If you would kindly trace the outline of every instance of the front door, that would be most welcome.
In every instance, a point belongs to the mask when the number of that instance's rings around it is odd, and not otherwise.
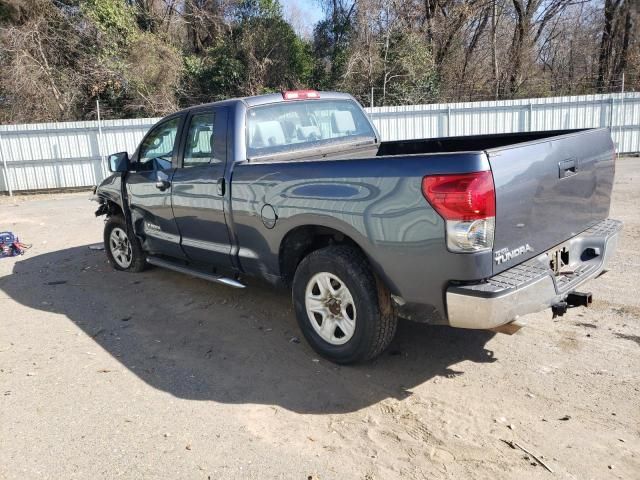
[[[228,113],[225,107],[209,108],[193,111],[187,119],[179,156],[179,165],[174,174],[172,184],[172,197],[174,218],[181,236],[182,248],[190,260],[220,267],[231,267],[231,245],[225,217],[225,195],[229,194],[225,179],[225,167],[227,159],[227,125]]]
[[[131,171],[127,174],[127,189],[132,221],[135,232],[142,239],[145,250],[153,254],[160,254],[178,258],[185,258],[180,245],[180,235],[173,215],[171,201],[172,184],[177,158],[177,140],[183,121],[183,115],[176,115],[157,125],[146,135],[132,159]]]

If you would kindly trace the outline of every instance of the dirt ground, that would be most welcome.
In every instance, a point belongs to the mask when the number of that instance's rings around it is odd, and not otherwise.
[[[575,308],[556,320],[549,311],[527,317],[529,325],[513,336],[477,331],[466,331],[401,322],[390,351],[371,364],[341,368],[318,358],[300,337],[287,294],[252,280],[244,292],[155,268],[138,275],[113,272],[103,252],[88,248],[101,241],[103,221],[92,216],[96,207],[85,193],[0,199],[0,228],[14,231],[33,246],[23,257],[0,259],[0,479],[140,478],[193,479],[423,479],[640,478],[640,252],[640,158],[619,160],[611,215],[626,222],[612,270],[584,287],[595,294],[592,309]],[[505,441],[514,441],[532,453],[510,448]],[[554,473],[537,464],[531,454],[542,460]]]

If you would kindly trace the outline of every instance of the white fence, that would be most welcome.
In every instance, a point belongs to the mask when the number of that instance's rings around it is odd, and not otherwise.
[[[640,153],[640,93],[626,93],[533,99],[367,108],[383,139],[388,140],[563,129],[599,127],[610,127],[619,153]],[[0,192],[83,187],[98,184],[108,173],[102,158],[111,153],[122,151],[133,152],[141,138],[158,119],[131,119],[102,121],[53,123],[0,126]]]

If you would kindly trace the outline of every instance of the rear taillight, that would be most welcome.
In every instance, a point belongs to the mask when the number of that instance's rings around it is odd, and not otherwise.
[[[425,176],[422,181],[422,192],[426,199],[443,218],[446,224],[447,244],[449,250],[456,252],[474,252],[492,249],[495,225],[495,191],[492,173],[487,171],[462,174],[440,175]]]

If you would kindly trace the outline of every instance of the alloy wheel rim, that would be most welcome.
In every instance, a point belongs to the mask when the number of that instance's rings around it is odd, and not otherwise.
[[[354,336],[356,323],[356,310],[352,295],[345,283],[337,276],[328,272],[320,272],[311,277],[307,285],[305,293],[305,306],[310,323],[318,335],[325,341],[332,345],[344,345]]]
[[[111,232],[109,240],[109,245],[111,253],[116,263],[121,267],[125,269],[131,265],[132,259],[132,251],[130,242],[126,233],[123,229],[116,227]]]

